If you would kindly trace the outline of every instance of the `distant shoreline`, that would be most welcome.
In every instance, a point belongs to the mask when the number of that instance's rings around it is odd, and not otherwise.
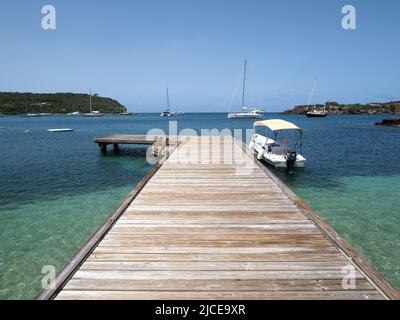
[[[392,116],[399,116],[400,113],[372,113],[374,114],[368,113],[332,113],[328,112],[328,115],[333,116],[377,116],[381,115]],[[159,115],[159,112],[142,112],[134,111],[132,115],[126,116],[128,115],[121,115],[121,113],[101,113],[105,116],[113,116],[130,117],[134,117],[140,115]],[[58,113],[52,114],[48,114],[39,116],[36,117],[46,118],[47,117],[61,117],[63,116],[73,118],[77,118],[81,117],[84,118],[84,113],[77,115],[71,115],[67,113]],[[264,115],[305,115],[306,112],[297,113],[293,112],[283,111],[278,111],[274,112],[265,112]],[[200,114],[198,115],[205,114],[228,114],[228,112],[185,112],[186,115],[193,114],[193,115]],[[31,118],[26,114],[0,114],[0,118],[11,117],[22,117]],[[173,120],[177,118],[172,117]]]
[[[324,105],[312,105],[308,106],[304,105],[295,106],[294,108],[287,110],[282,113],[287,114],[306,114],[308,109],[325,109],[328,115],[400,115],[400,101],[393,101],[391,102],[380,103],[358,104],[340,104],[336,102],[328,102]]]
[[[127,111],[125,107],[116,100],[106,97],[102,97],[94,93],[91,98],[90,94],[78,93],[34,93],[28,92],[24,93],[14,92],[0,92],[0,115],[15,115],[38,114],[51,115],[62,114],[62,115],[79,111],[81,113],[89,113],[93,110],[99,111],[105,114],[108,113],[122,113]],[[90,109],[90,103],[92,103],[92,109]]]

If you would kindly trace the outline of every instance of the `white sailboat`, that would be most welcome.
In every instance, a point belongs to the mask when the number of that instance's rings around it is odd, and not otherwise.
[[[79,111],[75,111],[75,102],[73,103],[72,112],[68,113],[69,116],[76,116],[80,115],[80,112]]]
[[[160,114],[161,117],[169,117],[173,115],[175,115],[175,113],[170,111],[170,101],[169,94],[169,90],[167,87],[166,91],[167,101],[167,109]]]
[[[322,107],[318,107],[315,105],[311,106],[311,102],[317,87],[318,83],[318,78],[316,78],[310,95],[306,110],[306,116],[310,118],[325,117],[327,116],[327,112],[325,106],[321,108]]]
[[[93,111],[92,108],[92,90],[90,87],[90,105],[89,103],[90,112],[88,113],[86,113],[82,116],[87,117],[101,117],[104,115],[99,111]]]
[[[263,117],[263,111],[255,108],[249,108],[245,107],[245,96],[246,82],[247,64],[247,60],[245,60],[244,67],[243,83],[242,98],[242,105],[241,112],[234,112],[228,113],[228,119],[258,119]]]

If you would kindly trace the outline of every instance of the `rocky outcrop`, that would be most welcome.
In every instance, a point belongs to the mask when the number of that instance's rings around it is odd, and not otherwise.
[[[388,126],[393,126],[400,127],[400,118],[395,118],[393,119],[385,119],[379,122],[375,123],[375,125]]]

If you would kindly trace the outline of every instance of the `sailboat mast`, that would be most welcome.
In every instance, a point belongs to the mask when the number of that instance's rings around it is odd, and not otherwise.
[[[168,88],[167,87],[167,93],[166,91],[167,95],[167,110],[169,113],[170,109],[170,105],[169,92]]]
[[[246,81],[247,65],[247,60],[245,60],[244,67],[243,85],[242,98],[242,110],[244,109],[245,105],[245,97]]]
[[[90,86],[90,113],[92,113],[92,89]]]
[[[311,101],[314,95],[318,82],[318,78],[316,78],[314,82],[314,84],[309,98],[307,106],[307,110],[308,110],[311,103]]]

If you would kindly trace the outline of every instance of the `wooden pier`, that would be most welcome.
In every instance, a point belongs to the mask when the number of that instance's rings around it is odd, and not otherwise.
[[[168,137],[164,136],[134,135],[126,135],[115,134],[100,138],[95,138],[94,141],[99,147],[102,153],[103,154],[107,154],[108,150],[108,145],[113,145],[114,152],[119,152],[119,147],[121,144],[128,145],[153,145],[153,149],[156,149],[162,146],[172,145],[177,142],[169,141],[172,140]]]
[[[60,273],[56,288],[43,291],[37,298],[42,299],[251,299],[399,299],[400,295],[372,266],[367,263],[343,240],[267,169],[255,159],[246,146],[230,137],[180,137],[178,145],[166,161],[156,165],[119,208]],[[349,272],[353,275],[354,282],[348,280]],[[230,152],[232,157],[225,157]]]

